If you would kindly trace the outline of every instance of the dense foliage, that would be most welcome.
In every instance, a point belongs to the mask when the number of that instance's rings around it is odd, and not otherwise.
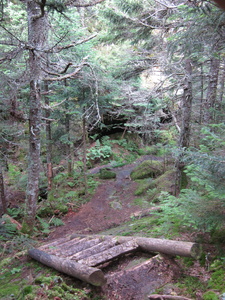
[[[168,179],[161,177],[165,184],[159,187],[159,180],[141,181],[135,195],[145,194],[148,198],[145,203],[154,202],[161,207],[156,221],[161,230],[188,230],[195,232],[223,233],[225,222],[224,124],[225,60],[224,54],[225,32],[225,13],[210,1],[187,1],[119,0],[83,2],[71,1],[1,1],[0,67],[0,215],[7,214],[23,222],[24,233],[48,234],[52,226],[59,226],[64,223],[59,218],[70,209],[76,209],[87,201],[99,182],[87,170],[102,163],[120,166],[132,161],[142,154],[163,155],[163,163],[159,169],[157,160],[153,166],[158,172],[156,177],[166,171],[176,174]],[[14,240],[18,233],[13,225],[5,224],[1,218],[0,233],[4,242],[7,238]],[[26,201],[7,201],[11,191],[21,192]],[[167,181],[173,181],[174,190],[170,189]],[[28,241],[28,237],[19,235],[20,239]]]

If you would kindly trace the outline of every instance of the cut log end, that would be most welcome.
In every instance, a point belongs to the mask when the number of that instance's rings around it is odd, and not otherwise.
[[[102,271],[101,270],[97,270],[95,271],[89,276],[89,280],[92,285],[97,286],[101,286],[105,284],[107,280],[106,279]]]
[[[190,251],[190,255],[192,258],[199,259],[201,257],[202,253],[202,246],[199,244],[193,244],[193,246],[192,246]]]

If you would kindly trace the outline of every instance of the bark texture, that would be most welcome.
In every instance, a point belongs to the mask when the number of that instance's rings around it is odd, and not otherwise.
[[[29,109],[29,151],[28,174],[28,180],[26,198],[26,212],[23,224],[23,231],[28,232],[32,232],[36,215],[37,203],[39,191],[40,156],[40,147],[41,113],[41,81],[43,77],[42,71],[45,46],[47,39],[47,32],[48,26],[47,19],[47,15],[44,10],[44,8],[41,4],[42,2],[38,3],[35,1],[28,0],[27,3],[28,31],[29,59],[30,90]]]
[[[184,84],[184,90],[182,108],[182,123],[180,135],[179,144],[178,146],[181,151],[181,153],[178,157],[176,161],[175,191],[174,192],[175,195],[178,195],[182,187],[185,188],[186,174],[182,171],[184,171],[184,165],[182,160],[183,156],[183,150],[187,149],[189,147],[190,141],[191,124],[192,104],[193,97],[192,94],[192,64],[190,59],[187,59],[185,63],[186,76]]]
[[[213,109],[214,111],[217,95],[217,89],[219,73],[220,64],[220,60],[217,56],[216,58],[217,53],[219,50],[219,45],[216,45],[214,50],[215,54],[215,56],[211,58],[210,65],[210,69],[208,86],[207,91],[206,100],[204,104],[204,123],[209,124],[213,122],[214,120],[214,114]]]
[[[4,214],[6,213],[7,205],[7,203],[5,195],[4,182],[2,168],[0,164],[0,217]]]
[[[64,259],[53,255],[48,254],[40,250],[36,249],[31,249],[28,253],[31,257],[40,262],[44,264],[68,275],[72,276],[96,286],[100,286],[104,284],[106,281],[104,275],[102,271],[96,268],[89,267],[68,259]]]

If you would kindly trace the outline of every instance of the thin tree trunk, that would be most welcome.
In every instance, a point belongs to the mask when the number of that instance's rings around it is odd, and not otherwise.
[[[224,118],[221,118],[221,116],[223,117],[223,114],[221,110],[222,110],[222,104],[224,95],[225,81],[225,58],[223,61],[223,65],[222,74],[220,82],[220,93],[219,97],[218,110],[220,113],[219,118],[219,122]]]
[[[209,124],[213,122],[214,120],[214,112],[213,112],[215,107],[217,92],[217,87],[219,74],[220,60],[218,57],[212,57],[211,60],[210,64],[210,68],[209,81],[207,90],[206,99],[204,105],[204,113],[203,120],[205,124]],[[214,52],[219,50],[217,45],[215,48]]]
[[[26,203],[25,216],[23,222],[23,232],[32,233],[34,226],[35,216],[36,218],[37,203],[39,191],[39,178],[41,161],[40,160],[40,137],[41,115],[41,95],[40,91],[41,87],[40,85],[42,77],[42,60],[43,50],[46,43],[47,33],[47,16],[41,7],[41,4],[30,0],[27,3],[28,29],[29,60],[30,84],[30,96],[29,103],[30,107],[29,112],[29,151],[28,174],[28,180],[26,196]]]
[[[52,140],[51,127],[51,123],[50,121],[46,120],[46,150],[47,168],[48,187],[48,190],[51,190],[52,188],[53,171],[52,166]],[[45,103],[47,107],[49,104],[49,100],[47,94],[49,90],[47,81],[45,81],[44,84],[44,88],[46,93],[45,98]],[[45,115],[46,119],[48,119],[50,117],[50,113],[48,109],[46,109]]]
[[[67,112],[69,110],[69,106],[67,100],[65,103],[65,108],[66,112],[65,116],[65,124],[67,136],[68,137],[67,140],[66,150],[67,160],[67,171],[69,175],[71,175],[73,170],[73,166],[72,151],[71,147],[70,130],[70,114],[68,113]],[[65,78],[64,83],[64,85],[67,86],[67,82]]]
[[[3,173],[1,163],[0,165],[0,217],[4,214],[6,213],[7,209],[7,203],[5,195],[4,182]]]
[[[185,65],[186,73],[186,77],[184,85],[183,103],[182,106],[182,123],[180,136],[179,143],[179,148],[181,151],[181,153],[177,159],[176,164],[176,174],[175,191],[175,195],[178,195],[182,186],[186,184],[186,178],[184,172],[184,165],[182,161],[183,154],[182,152],[189,147],[190,139],[191,122],[192,104],[192,67],[191,60],[187,59]]]
[[[199,124],[201,124],[202,123],[203,111],[204,94],[204,77],[203,64],[201,64],[201,94],[200,105],[200,109]]]
[[[86,195],[88,190],[87,179],[87,151],[86,134],[86,118],[84,113],[83,118],[83,165],[84,163],[83,169],[84,175],[83,173],[84,178],[85,194]]]

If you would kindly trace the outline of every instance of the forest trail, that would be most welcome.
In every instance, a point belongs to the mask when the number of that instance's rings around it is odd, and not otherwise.
[[[142,157],[132,164],[112,169],[117,174],[116,179],[106,180],[102,180],[89,202],[83,205],[78,212],[71,211],[62,219],[65,225],[57,228],[51,233],[47,239],[49,241],[56,240],[71,234],[93,234],[101,232],[108,229],[116,227],[129,220],[134,215],[141,215],[144,211],[143,207],[134,204],[137,197],[133,194],[137,187],[137,183],[131,180],[129,175],[134,168],[144,160],[155,159],[162,160],[160,158],[147,155]],[[103,299],[114,300],[118,299],[125,300],[139,300],[148,299],[148,295],[155,292],[155,290],[161,286],[166,286],[179,272],[176,264],[165,257],[151,257],[153,255],[139,252],[131,256],[125,256],[117,261],[113,261],[104,267],[103,271],[107,279],[107,283],[101,287],[92,287],[92,292]],[[91,169],[90,174],[98,173],[101,168],[110,167],[108,165]],[[150,209],[147,209],[148,213],[150,213]]]
[[[64,225],[55,229],[49,236],[48,240],[56,239],[66,235],[64,234],[81,233],[96,233],[119,225],[124,222],[129,220],[133,214],[140,212],[142,208],[134,203],[137,197],[133,194],[138,184],[130,179],[129,175],[134,168],[144,160],[153,159],[162,159],[147,155],[140,158],[132,164],[126,165],[122,167],[113,168],[113,171],[117,174],[116,179],[106,180],[99,180],[100,183],[90,201],[84,204],[77,212],[71,211],[63,218]],[[89,171],[91,174],[98,173],[101,168],[108,167],[109,165],[97,167]]]

